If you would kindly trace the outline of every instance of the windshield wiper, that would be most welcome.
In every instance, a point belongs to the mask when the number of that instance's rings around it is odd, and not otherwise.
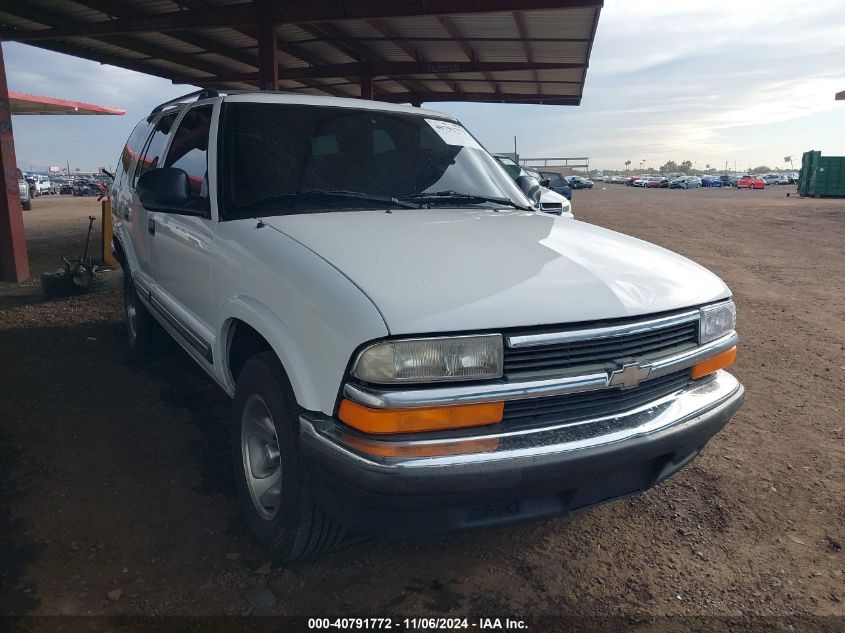
[[[445,191],[419,193],[408,196],[402,196],[401,199],[406,200],[411,200],[418,203],[425,201],[430,201],[434,202],[443,201],[459,201],[471,204],[476,204],[482,202],[489,202],[513,207],[522,210],[532,211],[535,209],[521,205],[508,198],[502,197],[494,197],[467,193],[463,193],[451,190]]]
[[[380,204],[386,204],[411,209],[418,209],[419,205],[401,201],[395,197],[372,195],[361,192],[337,190],[308,190],[299,192],[276,194],[264,197],[243,206],[241,211],[275,202],[293,202],[297,200],[323,197],[330,198],[345,198]]]

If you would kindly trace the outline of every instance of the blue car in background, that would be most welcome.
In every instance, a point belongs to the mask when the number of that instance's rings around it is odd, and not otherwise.
[[[553,172],[539,172],[542,177],[549,180],[548,188],[559,194],[563,195],[566,199],[571,200],[572,190],[565,178],[560,174]]]
[[[701,187],[722,187],[723,183],[720,176],[706,175],[701,177]]]

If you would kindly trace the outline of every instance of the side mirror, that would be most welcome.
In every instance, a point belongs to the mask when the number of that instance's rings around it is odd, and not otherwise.
[[[535,178],[523,175],[516,178],[516,183],[526,196],[531,200],[533,205],[535,206],[539,205],[542,192],[540,184]]]
[[[145,172],[137,181],[137,191],[141,203],[147,210],[195,216],[208,216],[209,212],[208,199],[192,196],[189,177],[184,170],[176,168],[156,168]]]
[[[544,178],[538,181],[541,187],[543,187],[547,188],[551,185],[551,180],[548,178]]]

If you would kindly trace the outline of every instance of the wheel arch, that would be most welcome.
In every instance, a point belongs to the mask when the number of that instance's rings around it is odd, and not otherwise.
[[[233,394],[239,371],[248,358],[263,351],[272,351],[278,359],[290,384],[299,406],[309,410],[320,410],[318,391],[308,373],[305,357],[284,322],[263,305],[253,300],[240,297],[226,302],[220,335],[218,339],[219,379],[229,393]]]

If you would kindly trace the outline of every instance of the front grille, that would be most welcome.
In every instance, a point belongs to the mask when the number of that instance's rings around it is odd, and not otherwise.
[[[697,344],[698,321],[691,321],[649,331],[612,337],[520,348],[504,348],[504,373],[513,379],[513,374],[529,374],[559,372],[581,367],[604,365],[609,369],[628,359],[644,360],[670,355],[694,348]],[[536,333],[532,332],[508,332],[510,336]]]
[[[683,388],[690,382],[690,370],[686,369],[665,376],[645,381],[635,388],[625,390],[618,388],[548,397],[505,402],[503,422],[512,427],[521,427],[574,422],[590,418],[616,415],[652,402]]]

